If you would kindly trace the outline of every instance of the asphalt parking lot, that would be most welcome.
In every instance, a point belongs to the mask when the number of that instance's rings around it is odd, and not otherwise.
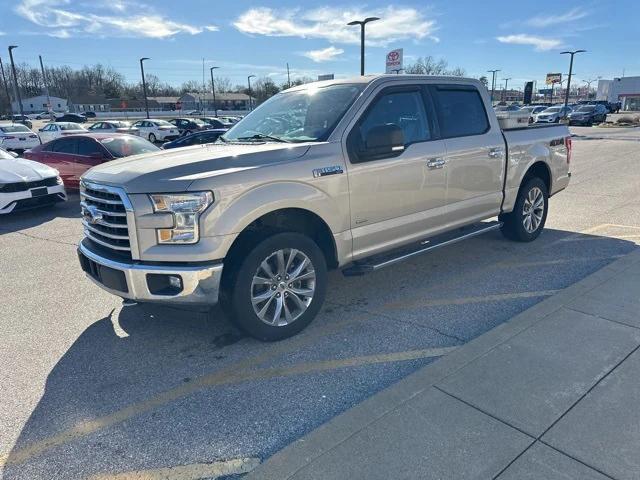
[[[568,189],[551,199],[546,231],[532,244],[513,243],[494,233],[443,249],[368,276],[344,278],[339,272],[332,272],[325,307],[313,324],[301,334],[287,341],[265,344],[243,336],[230,325],[218,309],[209,315],[164,307],[142,306],[122,308],[119,301],[85,279],[79,267],[74,249],[82,233],[77,196],[55,208],[0,217],[0,288],[3,293],[0,305],[0,470],[3,479],[186,479],[211,478],[242,473],[322,423],[405,376],[638,247],[640,241],[640,129],[574,127],[573,179]]]

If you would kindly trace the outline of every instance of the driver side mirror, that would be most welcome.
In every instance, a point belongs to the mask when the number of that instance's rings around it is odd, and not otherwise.
[[[367,132],[363,151],[359,153],[362,158],[370,159],[381,158],[398,155],[404,150],[404,142],[405,144],[404,134],[401,128],[394,124],[376,125]]]

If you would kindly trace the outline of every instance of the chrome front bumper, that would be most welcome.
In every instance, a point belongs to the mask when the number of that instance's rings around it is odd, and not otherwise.
[[[176,264],[158,265],[151,265],[138,262],[127,263],[113,260],[102,256],[90,250],[82,241],[79,245],[78,252],[81,265],[87,276],[91,280],[103,289],[114,295],[134,301],[190,305],[215,305],[218,301],[219,291],[223,267],[222,263],[193,266]],[[176,294],[155,294],[150,291],[148,275],[168,275],[180,277],[183,288]]]

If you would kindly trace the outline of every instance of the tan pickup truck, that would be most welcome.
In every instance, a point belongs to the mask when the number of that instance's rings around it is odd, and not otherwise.
[[[177,305],[209,306],[220,302],[227,315],[249,334],[264,340],[283,339],[300,331],[314,319],[324,301],[328,269],[341,269],[345,275],[361,275],[429,251],[498,228],[510,239],[527,242],[536,239],[545,225],[549,197],[568,186],[571,140],[565,125],[502,129],[483,85],[474,79],[405,75],[384,75],[313,83],[289,89],[274,96],[244,118],[214,144],[181,148],[117,160],[92,168],[82,178],[81,195],[85,236],[77,249],[83,270],[101,287],[128,302],[162,302]]]

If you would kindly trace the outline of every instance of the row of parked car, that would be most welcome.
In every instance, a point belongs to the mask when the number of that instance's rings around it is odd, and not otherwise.
[[[200,117],[196,118],[176,118],[169,121],[158,119],[140,120],[134,123],[114,120],[99,121],[87,128],[76,122],[55,122],[47,124],[36,133],[21,123],[0,124],[0,215],[18,210],[54,204],[66,200],[66,188],[78,189],[81,175],[93,166],[116,159],[173,148],[214,142],[239,119],[231,118]],[[166,142],[160,148],[156,142]],[[17,153],[22,152],[22,158]]]
[[[588,126],[606,121],[608,110],[604,104],[600,103],[585,103],[581,104],[561,105],[534,105],[522,106],[514,104],[510,105],[499,105],[494,108],[496,112],[517,112],[529,114],[529,123],[559,123],[562,119],[566,117],[570,125],[584,125]]]

